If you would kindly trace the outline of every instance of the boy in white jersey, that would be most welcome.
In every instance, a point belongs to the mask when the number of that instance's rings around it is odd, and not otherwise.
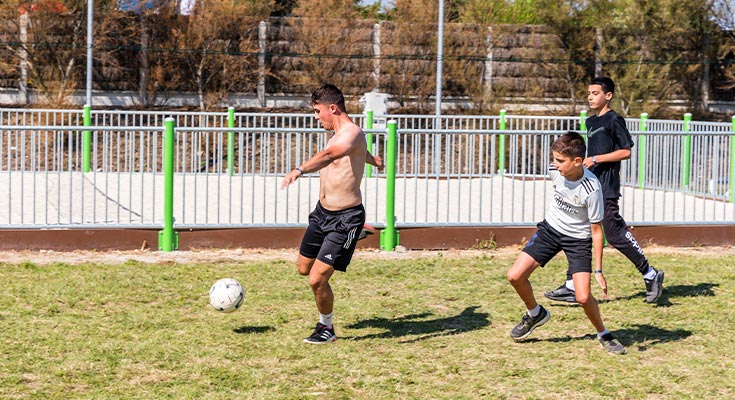
[[[537,230],[507,273],[507,278],[525,304],[527,311],[520,322],[511,332],[511,337],[518,342],[527,338],[535,328],[549,321],[550,313],[536,302],[529,277],[539,266],[543,266],[562,250],[566,255],[574,281],[576,300],[582,307],[597,332],[598,339],[605,350],[614,354],[625,354],[626,350],[604,326],[596,299],[591,295],[590,286],[592,254],[594,249],[595,274],[601,277],[602,263],[603,234],[601,224],[604,214],[603,197],[600,184],[595,175],[583,166],[586,149],[584,140],[578,133],[569,132],[556,139],[552,145],[553,165],[549,168],[555,194],[547,207],[545,219],[537,225]],[[605,289],[604,279],[598,279],[598,283]]]
[[[642,276],[646,288],[645,301],[649,303],[655,303],[663,293],[664,271],[652,267],[619,211],[621,161],[629,159],[634,142],[623,118],[610,108],[615,89],[614,81],[607,77],[596,77],[591,80],[588,90],[588,100],[590,109],[597,114],[587,118],[587,156],[583,161],[583,165],[592,171],[601,183],[603,193],[605,213],[602,225],[608,243],[630,260]],[[556,289],[545,292],[543,296],[556,301],[576,302],[571,271],[567,271],[567,281]],[[602,298],[606,297],[607,292],[603,291]]]

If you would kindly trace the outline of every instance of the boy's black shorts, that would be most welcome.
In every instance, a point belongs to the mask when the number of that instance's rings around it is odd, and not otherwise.
[[[592,238],[582,239],[570,237],[558,232],[544,220],[537,224],[537,230],[522,251],[529,255],[543,267],[547,263],[557,254],[563,250],[567,259],[569,266],[569,272],[572,274],[579,272],[592,272],[591,264],[592,260]]]
[[[336,270],[345,271],[350,262],[355,250],[359,234],[365,222],[366,216],[363,204],[339,211],[332,211],[324,209],[318,201],[316,206],[309,216],[309,225],[304,235],[300,248],[300,254],[306,258],[317,259],[331,266]]]

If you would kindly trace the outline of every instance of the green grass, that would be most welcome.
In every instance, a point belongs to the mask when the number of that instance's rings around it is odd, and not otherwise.
[[[0,273],[3,289],[0,295],[0,399],[236,399],[541,399],[552,398],[579,399],[730,399],[735,397],[734,363],[733,358],[735,255],[658,254],[650,258],[666,272],[666,290],[658,306],[643,303],[643,285],[637,272],[615,252],[606,252],[605,267],[612,299],[601,304],[603,319],[630,352],[624,356],[606,355],[593,336],[594,330],[578,306],[551,304],[540,293],[559,284],[564,274],[563,257],[531,276],[539,301],[551,311],[552,319],[523,343],[514,343],[507,334],[523,313],[523,305],[504,277],[513,257],[490,251],[481,257],[453,258],[440,256],[396,259],[361,253],[345,273],[334,275],[336,343],[324,346],[303,345],[302,338],[309,335],[317,317],[311,291],[290,260],[261,262],[184,265],[171,263],[147,264],[132,261],[117,265],[1,264]],[[208,305],[208,286],[221,277],[236,277],[246,288],[244,307],[232,314],[220,314]]]

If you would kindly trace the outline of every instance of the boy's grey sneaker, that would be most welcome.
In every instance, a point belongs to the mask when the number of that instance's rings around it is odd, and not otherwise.
[[[599,341],[602,347],[608,352],[614,354],[621,355],[626,354],[627,350],[617,339],[615,339],[611,333],[608,333],[599,338]]]
[[[315,344],[323,344],[333,342],[337,339],[336,335],[333,328],[329,328],[326,326],[318,322],[314,331],[310,337],[303,339],[304,343]]]
[[[559,288],[549,291],[545,292],[544,295],[547,298],[551,300],[565,302],[576,303],[575,291],[570,289],[566,287],[566,284],[562,284]]]
[[[660,270],[656,270],[656,274],[654,278],[650,280],[644,279],[645,284],[646,288],[646,292],[645,301],[648,303],[653,303],[657,301],[661,295],[663,291],[664,271]]]
[[[525,312],[520,323],[512,329],[510,336],[516,341],[520,341],[528,337],[535,328],[541,326],[549,320],[551,314],[546,309],[541,306],[541,309],[539,313],[535,318],[528,315],[529,314]]]

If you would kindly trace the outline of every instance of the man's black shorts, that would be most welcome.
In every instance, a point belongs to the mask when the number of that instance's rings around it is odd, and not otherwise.
[[[591,273],[592,249],[592,242],[591,238],[585,239],[574,238],[558,232],[544,220],[537,225],[537,230],[522,251],[529,255],[543,267],[547,263],[557,254],[563,250],[567,259],[569,266],[569,271],[572,275],[578,272],[586,272]]]
[[[365,222],[366,216],[363,204],[339,211],[332,211],[324,209],[318,201],[316,206],[309,216],[309,224],[300,246],[300,254],[307,258],[315,258],[331,266],[336,270],[344,272],[350,262],[357,244],[358,236]]]

